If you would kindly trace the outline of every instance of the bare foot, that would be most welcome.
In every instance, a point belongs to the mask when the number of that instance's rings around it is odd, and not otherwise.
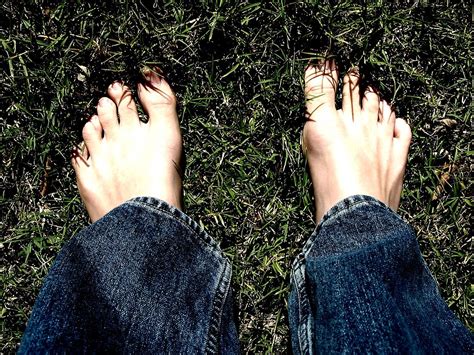
[[[411,129],[404,120],[396,118],[390,106],[370,89],[363,94],[361,105],[361,94],[359,90],[359,76],[356,70],[349,71],[344,78],[342,108],[336,111],[335,98],[339,73],[334,61],[327,61],[315,66],[309,66],[305,73],[305,90],[308,118],[303,131],[303,149],[307,157],[314,189],[316,204],[316,219],[318,223],[326,212],[339,201],[352,195],[361,194],[372,196],[383,202],[394,210],[398,208],[411,136]]]
[[[179,170],[182,148],[182,141],[176,109],[176,98],[168,83],[152,71],[147,74],[149,86],[139,85],[138,90],[140,101],[149,118],[148,124],[139,121],[136,105],[128,88],[117,81],[108,87],[108,97],[101,98],[97,107],[97,113],[83,128],[84,149],[77,151],[72,160],[72,164],[76,172],[79,191],[90,217],[93,222],[105,215],[109,211],[131,198],[141,196],[149,196],[161,199],[181,209],[181,199],[182,183]]]

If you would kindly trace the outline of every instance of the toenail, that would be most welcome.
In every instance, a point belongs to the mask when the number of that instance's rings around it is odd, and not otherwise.
[[[152,69],[148,69],[148,68],[143,71],[145,78],[147,81],[155,84],[160,84],[161,81],[162,71],[159,67],[155,67]]]
[[[316,71],[322,71],[326,69],[328,65],[328,60],[327,62],[324,58],[320,58],[313,66],[314,67]]]
[[[116,80],[113,84],[112,82],[111,88],[115,90],[121,89],[123,85],[121,82],[117,81]]]
[[[87,132],[86,134],[94,131],[95,129],[93,124],[90,119],[88,122],[87,121],[83,128],[83,135],[85,131],[86,132]]]
[[[359,67],[357,66],[353,66],[355,67],[352,67],[349,71],[350,74],[355,76],[359,76]]]
[[[110,101],[108,98],[104,97],[99,100],[99,106],[105,107],[103,106],[109,106],[111,102]]]

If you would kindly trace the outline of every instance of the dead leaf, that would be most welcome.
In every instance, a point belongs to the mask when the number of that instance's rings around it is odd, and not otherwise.
[[[446,119],[441,119],[440,122],[441,122],[448,127],[452,127],[456,125],[457,125],[457,121],[453,119],[445,118]]]
[[[436,170],[436,174],[438,177],[438,184],[433,192],[432,197],[432,201],[436,201],[445,190],[446,185],[449,185],[449,181],[453,172],[458,168],[455,164],[451,164],[445,163],[442,168],[441,170]]]

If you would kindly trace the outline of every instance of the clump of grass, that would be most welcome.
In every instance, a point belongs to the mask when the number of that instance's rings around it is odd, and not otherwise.
[[[469,237],[470,167],[472,160],[469,135],[471,87],[469,69],[472,63],[470,5],[463,2],[442,5],[381,1],[360,5],[349,1],[279,2],[201,2],[191,6],[179,1],[145,3],[126,1],[98,2],[40,1],[8,2],[0,6],[1,69],[0,73],[1,175],[2,282],[2,353],[15,350],[44,276],[62,244],[88,222],[78,196],[69,162],[70,148],[80,141],[80,129],[111,81],[121,79],[135,87],[143,67],[158,65],[164,70],[178,95],[187,159],[185,187],[185,208],[222,246],[233,263],[235,300],[244,352],[283,352],[290,348],[286,309],[291,262],[314,227],[310,183],[299,147],[299,133],[304,122],[302,71],[307,62],[323,55],[335,56],[342,70],[358,64],[366,84],[374,84],[413,127],[414,138],[400,213],[416,228],[423,253],[451,309],[472,329],[472,289],[468,279],[472,249]]]

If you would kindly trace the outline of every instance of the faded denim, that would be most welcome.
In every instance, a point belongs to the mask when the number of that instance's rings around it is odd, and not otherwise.
[[[232,314],[231,291],[231,268],[216,244],[198,225],[182,212],[164,202],[151,198],[136,198],[118,207],[74,237],[61,251],[50,271],[37,299],[20,347],[19,353],[70,353],[145,353],[188,354],[211,352],[237,353],[238,349],[237,333]]]
[[[450,311],[440,295],[435,281],[423,259],[413,230],[396,214],[384,204],[369,196],[352,196],[340,202],[326,214],[294,262],[291,279],[292,289],[289,300],[289,315],[292,334],[292,346],[294,354],[325,353],[474,353],[474,344],[472,335]]]
[[[193,220],[177,209],[155,198],[134,198],[121,205],[71,239],[60,252],[48,275],[37,299],[18,353],[94,353],[101,352],[124,353],[239,353],[239,345],[236,325],[232,310],[231,267],[217,245]],[[375,199],[365,196],[354,196],[340,202],[328,212],[295,261],[291,277],[292,287],[289,302],[289,318],[294,353],[422,352],[473,353],[473,337],[453,315],[441,299],[434,280],[422,259],[413,231],[396,214]]]

